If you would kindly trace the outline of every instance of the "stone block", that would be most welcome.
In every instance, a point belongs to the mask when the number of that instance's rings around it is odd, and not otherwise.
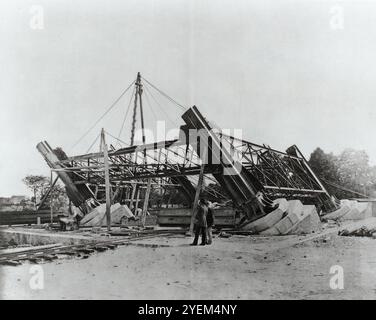
[[[290,200],[288,202],[287,215],[279,221],[271,228],[267,229],[259,234],[266,235],[276,235],[278,234],[283,235],[288,234],[291,229],[299,222],[303,219],[303,204],[298,200]]]
[[[321,227],[321,222],[315,206],[313,205],[304,205],[302,214],[301,215],[301,221],[296,224],[290,231],[289,234],[308,234],[319,231]]]
[[[350,210],[350,211],[338,219],[343,220],[360,220],[372,217],[372,203],[370,202],[357,202]]]
[[[241,230],[246,230],[258,233],[270,228],[274,225],[279,221],[280,221],[284,213],[287,211],[288,207],[288,202],[286,199],[282,198],[280,199],[276,199],[273,204],[278,204],[278,208],[274,210],[273,211],[257,220],[250,223],[241,228],[243,229]]]

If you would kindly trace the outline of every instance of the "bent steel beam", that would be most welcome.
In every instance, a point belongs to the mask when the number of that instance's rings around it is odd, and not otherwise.
[[[64,171],[56,171],[58,176],[64,184],[66,188],[67,194],[69,198],[75,206],[80,208],[85,214],[87,209],[86,210],[85,202],[89,197],[85,196],[85,193],[78,189],[71,177],[70,174]],[[64,169],[64,166],[60,162],[57,156],[47,142],[39,142],[36,147],[43,157],[51,169]],[[82,186],[81,188],[86,188],[86,186]]]
[[[194,145],[197,143],[198,149],[203,147],[208,149],[208,158],[209,159],[222,167],[222,173],[213,173],[213,175],[218,182],[227,192],[233,201],[235,205],[243,210],[247,216],[249,220],[253,220],[265,215],[264,209],[256,194],[263,190],[263,186],[240,162],[233,158],[227,150],[223,148],[220,139],[214,132],[206,120],[199,111],[195,105],[185,112],[182,116],[189,130],[188,137],[190,145]],[[200,130],[200,132],[192,132],[192,130]],[[198,141],[191,137],[199,137]],[[201,159],[204,161],[208,160],[206,159]],[[199,150],[197,153],[200,154]]]

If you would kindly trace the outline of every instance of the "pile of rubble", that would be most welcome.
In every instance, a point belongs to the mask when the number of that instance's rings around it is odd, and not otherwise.
[[[348,224],[344,226],[339,230],[338,234],[342,236],[350,236],[369,237],[376,238],[376,217],[371,217],[366,219]]]

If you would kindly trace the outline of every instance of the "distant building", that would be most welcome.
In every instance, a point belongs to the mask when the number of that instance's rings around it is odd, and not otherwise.
[[[18,205],[27,200],[28,200],[27,196],[21,195],[14,195],[10,197],[0,197],[0,206],[5,206]]]
[[[12,204],[11,199],[12,198],[6,197],[0,197],[0,205],[10,205]]]
[[[10,197],[10,200],[12,204],[19,204],[23,201],[27,200],[27,197],[22,195],[14,195]]]

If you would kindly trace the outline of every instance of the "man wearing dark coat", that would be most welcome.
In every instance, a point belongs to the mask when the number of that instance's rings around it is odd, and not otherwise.
[[[214,224],[214,210],[216,203],[214,203],[208,202],[207,208],[208,206],[207,219],[207,229],[206,244],[210,245],[211,243],[212,245],[212,228]]]
[[[207,217],[208,207],[204,199],[200,199],[199,203],[198,204],[197,212],[195,218],[195,237],[193,243],[190,245],[197,245],[198,243],[199,235],[201,234],[202,239],[201,240],[201,244],[199,245],[205,245],[206,243],[207,226],[207,222],[206,217]]]

